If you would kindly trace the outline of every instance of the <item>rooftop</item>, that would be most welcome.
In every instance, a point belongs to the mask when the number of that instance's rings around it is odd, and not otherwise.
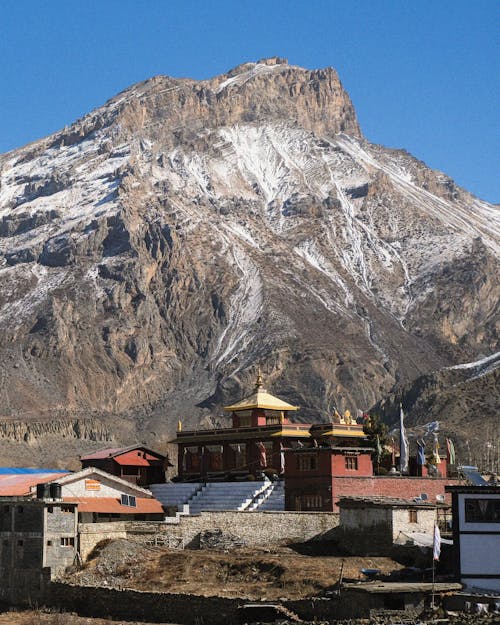
[[[488,485],[479,486],[465,485],[445,485],[445,490],[452,493],[479,494],[496,494],[500,495],[500,486]]]
[[[419,582],[415,583],[409,582],[377,582],[357,583],[347,583],[343,586],[348,589],[372,594],[379,593],[432,593],[434,590],[436,593],[458,591],[462,589],[462,585],[458,583],[448,582],[437,582],[433,584],[432,582]]]
[[[158,500],[150,498],[136,498],[136,506],[131,506],[123,505],[118,498],[108,497],[87,497],[69,498],[65,497],[63,502],[74,503],[78,504],[78,512],[92,512],[104,514],[139,514],[154,513],[159,514],[163,513],[163,508]]]
[[[380,507],[391,508],[405,508],[409,507],[432,508],[442,507],[442,504],[439,504],[425,500],[417,501],[414,499],[408,499],[392,497],[378,496],[345,496],[340,498],[338,503],[339,507],[350,508]]]
[[[271,410],[284,411],[294,411],[298,410],[298,406],[293,406],[270,394],[267,390],[262,387],[262,377],[259,370],[259,372],[253,393],[240,401],[232,405],[224,407],[224,410],[230,412],[234,411],[247,410],[259,408]]]
[[[81,460],[93,460],[113,458],[127,454],[136,450],[143,450],[147,456],[150,456],[150,459],[154,459],[158,457],[164,459],[163,455],[155,452],[139,444],[117,448],[107,448],[99,450],[93,453],[81,456]]]
[[[30,495],[35,488],[37,484],[56,481],[61,477],[69,474],[69,472],[47,472],[41,470],[37,473],[0,475],[0,496],[17,496]]]

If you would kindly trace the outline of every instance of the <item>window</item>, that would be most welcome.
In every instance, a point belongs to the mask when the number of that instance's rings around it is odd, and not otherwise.
[[[47,545],[48,547],[52,546],[52,540],[47,540]]]
[[[125,466],[122,472],[122,475],[135,476],[139,475],[140,471],[139,467],[133,466]]]
[[[54,511],[54,510],[53,506],[48,506],[47,508],[47,512],[49,513],[53,513]]]
[[[317,494],[309,494],[301,496],[301,510],[320,510],[322,507],[322,496]]]
[[[61,508],[61,512],[64,513],[73,513],[74,508],[71,506],[66,505],[62,505]]]
[[[280,422],[280,418],[275,416],[266,416],[266,425],[272,425],[279,424]]]
[[[350,470],[357,471],[358,469],[358,460],[357,456],[346,456],[345,459],[345,466],[346,470]]]
[[[61,537],[60,542],[61,546],[68,547],[73,547],[74,545],[74,537]]]
[[[500,498],[496,499],[490,498],[480,498],[476,499],[465,499],[465,521],[471,523],[500,523]]]
[[[121,505],[133,507],[136,507],[136,497],[131,495],[125,494],[121,494],[121,500],[120,498]]]
[[[409,512],[409,522],[412,523],[417,523],[418,521],[418,514],[416,509],[411,509],[407,512]]]
[[[297,467],[299,471],[315,471],[318,467],[318,459],[316,454],[299,454],[297,457]]]
[[[22,547],[24,543],[24,541],[22,540],[18,540],[17,544],[18,544],[19,547]]]

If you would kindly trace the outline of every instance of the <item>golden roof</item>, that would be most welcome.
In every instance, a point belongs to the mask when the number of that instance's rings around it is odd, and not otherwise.
[[[269,436],[274,437],[289,437],[306,438],[311,437],[310,431],[300,430],[287,429],[286,428],[281,431],[274,432]]]
[[[281,411],[297,411],[299,407],[291,405],[268,393],[266,389],[262,388],[262,378],[259,367],[258,375],[254,391],[251,395],[232,405],[223,407],[225,411],[231,411],[249,410],[258,408]]]
[[[355,437],[366,437],[366,434],[362,431],[356,430],[342,429],[337,429],[331,430],[322,434],[322,436],[334,436]]]

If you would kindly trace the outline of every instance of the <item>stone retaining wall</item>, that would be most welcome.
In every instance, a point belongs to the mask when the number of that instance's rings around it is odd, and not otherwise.
[[[145,621],[149,622],[174,623],[189,625],[234,625],[248,621],[248,614],[239,609],[246,604],[260,603],[238,598],[233,599],[214,596],[206,597],[195,595],[140,591],[128,589],[121,590],[98,587],[72,585],[61,582],[51,582],[47,588],[45,596],[42,600],[45,604],[60,609],[77,613],[82,616]],[[304,620],[328,620],[369,613],[365,600],[352,602],[347,594],[343,599],[312,598],[278,603]],[[263,608],[267,602],[262,602]]]
[[[338,526],[339,514],[324,512],[244,512],[228,511],[226,512],[203,512],[198,515],[180,517],[175,523],[147,522],[128,522],[79,524],[80,548],[81,557],[85,560],[96,544],[105,539],[127,538],[143,541],[152,539],[156,536],[168,536],[182,540],[186,546],[198,547],[200,533],[207,530],[218,530],[235,536],[250,546],[266,546],[296,542],[302,542],[327,535],[329,531]]]

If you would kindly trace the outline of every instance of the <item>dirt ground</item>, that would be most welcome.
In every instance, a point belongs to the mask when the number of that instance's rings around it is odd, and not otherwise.
[[[26,611],[0,613],[0,625],[176,625],[165,623],[161,624],[143,623],[145,622],[114,620],[76,616],[75,614],[45,612],[41,610],[32,611],[31,609]]]
[[[339,579],[343,566],[343,578],[353,580],[363,579],[360,568],[380,568],[381,576],[396,576],[403,566],[388,558],[381,557],[365,558],[318,554],[302,554],[288,547],[280,547],[272,550],[240,547],[227,552],[200,550],[175,550],[164,547],[150,547],[124,540],[114,540],[97,549],[83,570],[77,571],[70,576],[70,582],[89,585],[194,594],[209,596],[235,597],[256,600],[298,599],[317,595],[333,587]]]

